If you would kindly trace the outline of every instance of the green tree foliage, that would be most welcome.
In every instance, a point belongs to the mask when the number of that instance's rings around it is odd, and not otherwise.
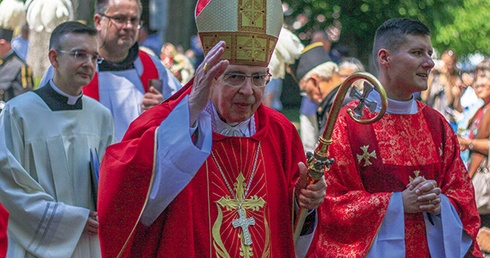
[[[463,4],[457,7],[453,6],[449,8],[451,13],[454,18],[454,22],[445,24],[441,23],[435,24],[440,28],[434,38],[434,41],[441,46],[448,46],[457,50],[457,53],[468,54],[479,52],[485,55],[490,55],[490,24],[489,20],[490,16],[490,2],[486,0],[465,0]]]
[[[308,44],[313,30],[325,29],[334,24],[341,24],[341,35],[337,45],[343,45],[349,47],[349,55],[359,57],[366,65],[371,58],[372,43],[376,28],[388,19],[398,17],[406,17],[420,20],[429,26],[432,31],[432,42],[437,51],[441,52],[448,48],[455,49],[458,54],[464,56],[478,51],[487,55],[490,51],[489,33],[490,29],[490,22],[487,22],[490,11],[490,1],[486,0],[429,0],[423,1],[401,0],[353,0],[349,1],[341,0],[283,0],[283,4],[290,5],[285,17],[285,23],[302,39],[304,44]]]

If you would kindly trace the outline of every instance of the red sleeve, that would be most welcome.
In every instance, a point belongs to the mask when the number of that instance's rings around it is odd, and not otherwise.
[[[7,230],[9,213],[8,212],[1,203],[0,206],[0,257],[6,257],[8,244]]]
[[[98,199],[99,235],[103,257],[116,257],[124,248],[126,256],[132,244],[134,233],[148,196],[153,175],[155,144],[155,133],[157,128],[184,96],[190,93],[192,86],[192,79],[189,83],[163,103],[145,112],[131,124],[122,141],[108,147],[101,163]]]

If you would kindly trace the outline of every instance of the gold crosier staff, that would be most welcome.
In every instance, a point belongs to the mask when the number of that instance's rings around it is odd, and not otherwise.
[[[373,123],[381,119],[385,112],[388,103],[386,93],[382,85],[372,74],[365,72],[356,72],[347,78],[341,85],[335,97],[334,102],[328,116],[324,132],[319,138],[318,145],[313,153],[307,152],[308,174],[310,184],[319,180],[334,162],[334,158],[328,158],[328,148],[332,141],[332,133],[345,97],[351,86],[356,80],[365,80],[370,83],[364,83],[363,95],[354,88],[351,90],[350,97],[354,99],[359,99],[359,104],[354,109],[354,111],[349,108],[347,111],[351,117],[355,121],[362,124],[366,124]],[[372,113],[376,111],[377,103],[366,99],[368,95],[373,89],[377,90],[381,98],[381,108],[378,114],[373,118],[365,120],[361,120],[365,105]],[[307,210],[300,207],[295,223],[294,230],[294,243],[298,239],[307,214]]]

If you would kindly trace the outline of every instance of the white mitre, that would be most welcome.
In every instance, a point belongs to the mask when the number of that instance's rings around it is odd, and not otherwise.
[[[247,65],[268,67],[268,65],[283,23],[283,14],[281,0],[199,0],[197,4],[195,13],[198,32],[203,48],[205,55],[217,43],[221,40],[226,41],[226,48],[224,53],[220,58],[229,60],[231,64],[240,65]]]

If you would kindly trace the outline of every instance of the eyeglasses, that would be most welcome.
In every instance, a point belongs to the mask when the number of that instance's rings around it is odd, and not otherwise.
[[[271,74],[269,73],[261,74],[257,74],[247,75],[239,73],[227,73],[229,74],[225,74],[223,78],[225,82],[231,86],[235,87],[239,87],[243,85],[243,84],[247,78],[251,78],[253,85],[258,88],[262,88],[266,86],[266,85],[270,80]]]
[[[128,24],[128,23],[132,25],[132,27],[136,27],[139,29],[140,29],[144,22],[138,18],[134,17],[118,16],[109,16],[105,14],[101,13],[98,15],[100,15],[107,18],[119,29],[121,29],[123,26]]]
[[[81,61],[85,61],[89,60],[94,63],[100,64],[104,59],[98,54],[90,54],[84,51],[69,51],[57,50],[57,52],[68,54],[74,57],[76,60]]]

